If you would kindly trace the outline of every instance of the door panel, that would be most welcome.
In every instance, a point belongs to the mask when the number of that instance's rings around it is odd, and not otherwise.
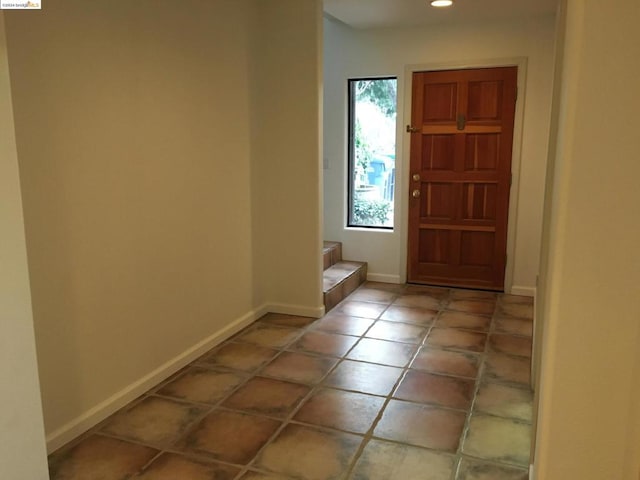
[[[453,220],[455,217],[455,207],[452,190],[453,186],[449,183],[431,183],[423,182],[421,189],[421,218],[425,218],[431,220]]]
[[[490,133],[484,133],[482,134],[467,134],[466,138],[465,159],[465,164],[464,166],[466,171],[479,170],[497,170],[499,167],[499,156],[500,134]]]
[[[424,91],[423,106],[424,117],[426,121],[455,121],[457,98],[457,83],[451,83],[425,85]]]
[[[450,242],[449,233],[451,232],[444,230],[431,230],[425,229],[420,231],[420,263],[429,263],[445,265],[449,264],[449,258],[450,254],[449,249]]]
[[[497,81],[471,81],[469,84],[469,89],[467,117],[468,121],[487,120],[500,120],[501,107],[502,101],[502,92],[503,82]]]
[[[409,282],[503,290],[506,259],[506,241],[517,71],[516,67],[414,73],[413,78],[410,186],[408,278]]]
[[[461,264],[473,266],[490,268],[493,262],[493,247],[495,236],[495,232],[469,231],[463,231],[461,234]]]
[[[497,193],[497,185],[488,183],[486,184],[478,183],[465,183],[463,187],[463,196],[462,200],[463,210],[461,216],[462,220],[468,220],[485,221],[489,224],[493,224],[495,221]]]
[[[455,149],[455,135],[450,134],[448,135],[423,135],[423,145],[422,150],[423,154],[421,163],[423,170],[453,170],[453,161]]]

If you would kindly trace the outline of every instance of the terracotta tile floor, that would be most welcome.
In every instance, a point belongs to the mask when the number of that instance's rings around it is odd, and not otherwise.
[[[464,290],[370,283],[366,283],[321,320],[270,313],[155,388],[77,440],[49,456],[51,480],[263,480],[276,479],[327,480],[331,479],[374,480],[527,480],[532,420],[532,394],[528,387],[532,326],[532,303],[530,298]]]

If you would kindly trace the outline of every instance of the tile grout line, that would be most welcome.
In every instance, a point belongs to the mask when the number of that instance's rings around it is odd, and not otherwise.
[[[352,458],[345,474],[340,477],[344,479],[349,477],[364,449],[368,443],[372,435],[373,430],[389,401],[389,395],[391,395],[404,376],[404,369],[398,379],[394,384],[390,393],[385,397],[385,401],[373,422],[372,425],[362,438],[359,446]],[[380,318],[393,304],[400,294],[398,293],[394,293],[391,298],[391,300],[381,312],[377,316],[366,330],[362,334],[359,339],[340,360],[333,370],[335,371],[340,364],[344,363],[347,357],[366,336]],[[334,308],[336,308],[350,297],[348,296]],[[329,374],[322,380],[325,381]],[[365,363],[369,362],[361,362]]]
[[[462,461],[465,457],[473,458],[479,461],[495,464],[495,465],[521,469],[523,466],[512,463],[501,462],[494,459],[487,459],[467,454],[463,452],[463,443],[465,442],[469,432],[471,419],[476,413],[475,408],[480,388],[486,382],[484,376],[488,355],[491,351],[491,346],[490,341],[494,333],[496,333],[495,326],[499,310],[499,305],[500,299],[498,296],[487,335],[487,340],[483,354],[481,364],[476,382],[476,386],[474,390],[474,395],[467,420],[464,428],[457,454],[458,458],[457,475],[459,472]],[[530,425],[532,424],[513,417],[506,417],[483,412],[479,412],[481,415],[510,421],[521,424]],[[504,387],[514,388],[513,386],[502,382],[487,382],[494,384],[506,386]],[[509,356],[519,357],[517,356],[500,353]],[[454,475],[452,480],[456,480]]]
[[[196,359],[178,372],[145,393],[143,397],[148,398],[152,397],[175,401],[189,405],[208,407],[187,426],[182,433],[175,438],[170,444],[158,449],[158,454],[140,469],[138,474],[144,472],[155,461],[164,454],[176,454],[187,457],[190,455],[207,459],[224,464],[229,464],[218,459],[212,459],[206,456],[199,456],[197,453],[183,450],[176,447],[180,442],[191,434],[200,423],[214,411],[223,407],[222,403],[247,384],[251,379],[256,377],[261,370],[280,355],[285,347],[276,348],[277,352],[260,366],[250,371],[240,371],[232,369],[221,369],[215,370],[209,363],[210,371],[220,371],[244,375],[244,380],[224,395],[216,402],[212,404],[191,401],[174,397],[167,397],[157,393],[165,386],[183,377],[194,367],[202,367],[200,361],[203,357],[212,355],[226,345],[236,343],[260,346],[262,345],[246,342],[236,342],[238,334],[232,338],[228,339]],[[156,446],[99,431],[105,436],[148,447],[157,448]],[[250,332],[256,329],[257,320],[244,333]],[[299,338],[300,334],[285,345],[292,343]],[[142,401],[142,399],[129,407],[129,410]],[[230,464],[236,466],[238,464]]]
[[[335,364],[335,365],[324,374],[319,381],[315,383],[307,394],[297,404],[282,421],[280,426],[269,438],[256,453],[252,459],[247,463],[242,473],[246,473],[250,468],[255,467],[255,463],[261,454],[282,432],[288,425],[296,425],[292,422],[293,418],[307,401],[318,391],[322,388],[327,377],[332,374],[345,359],[348,354],[360,341],[369,330],[375,323],[375,318],[372,323],[362,334],[359,338]],[[282,347],[280,352],[274,359],[278,357],[289,346],[309,331],[314,331],[311,327],[312,323],[303,328],[304,332],[286,345]],[[258,373],[267,366],[265,364],[254,376]],[[347,299],[345,299],[333,308],[336,308]]]
[[[432,329],[441,310],[439,310],[438,313],[427,330],[421,343],[416,346],[416,350],[410,359],[405,365],[402,372],[391,389],[378,413],[374,419],[363,440],[355,454],[346,473],[342,478],[346,480],[350,478],[353,474],[356,466],[366,447],[374,437],[373,434],[378,424],[382,418],[389,404],[394,398],[393,396],[399,386],[405,378],[409,370],[410,366],[419,354],[428,336]],[[403,446],[408,444],[402,443]]]
[[[225,411],[238,412],[242,414],[274,419],[283,423],[274,432],[265,443],[247,463],[241,466],[240,471],[235,478],[241,478],[248,470],[265,447],[270,444],[286,425],[288,417],[283,419],[255,413],[251,412],[241,411],[225,407],[222,404],[250,381],[260,375],[267,366],[282,355],[290,345],[299,340],[310,328],[314,321],[301,328],[292,327],[288,325],[273,324],[262,322],[258,318],[253,324],[264,325],[278,328],[299,330],[302,331],[289,341],[278,347],[269,346],[248,342],[244,342],[240,341],[239,343],[259,346],[276,350],[275,354],[256,368],[249,374],[247,379],[235,388],[227,395],[223,398],[209,411],[208,415],[216,409],[221,409]],[[298,402],[297,409],[315,389],[311,388],[307,395]],[[247,329],[248,332],[258,329],[253,325]],[[191,426],[184,436],[185,437],[196,426]],[[217,349],[228,343],[234,343],[230,341],[225,341]],[[240,464],[233,464],[234,466]]]
[[[484,348],[480,356],[480,360],[474,387],[472,400],[470,404],[463,428],[460,435],[458,447],[456,453],[456,463],[452,473],[451,480],[456,480],[459,474],[463,456],[463,446],[468,435],[471,420],[477,399],[478,393],[482,380],[486,358],[489,347],[489,341],[491,332],[493,328],[494,316],[497,309],[497,304],[498,300],[496,296],[494,303],[494,309],[486,336]]]

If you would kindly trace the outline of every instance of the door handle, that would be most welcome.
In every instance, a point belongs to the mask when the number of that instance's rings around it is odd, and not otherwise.
[[[406,132],[409,133],[416,133],[420,132],[420,128],[416,127],[412,127],[411,125],[407,125],[406,128]]]
[[[421,194],[420,190],[418,189],[412,191],[412,197],[415,198],[419,198]]]

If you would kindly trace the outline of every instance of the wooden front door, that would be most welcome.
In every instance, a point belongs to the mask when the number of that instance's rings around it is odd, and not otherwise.
[[[408,281],[415,283],[503,290],[506,259],[507,228],[514,118],[517,87],[517,67],[490,68],[413,73],[412,114],[410,157],[410,183]]]

